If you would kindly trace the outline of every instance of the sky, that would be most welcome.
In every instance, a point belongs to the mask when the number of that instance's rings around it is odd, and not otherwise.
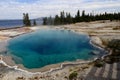
[[[23,15],[23,13],[29,13],[30,18],[32,19],[36,18],[49,16],[53,16],[60,13],[60,11],[70,12],[73,16],[76,14],[77,10],[81,10],[79,11],[85,10],[87,14],[88,13],[91,12],[95,14],[100,13],[106,12],[111,13],[116,12],[120,12],[120,0],[0,0],[0,19],[22,19]]]

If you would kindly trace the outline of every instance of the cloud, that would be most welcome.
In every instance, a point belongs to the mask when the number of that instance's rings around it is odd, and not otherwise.
[[[59,14],[59,12],[65,10],[63,11],[70,12],[71,12],[72,15],[76,15],[75,14],[78,9],[81,10],[79,11],[86,10],[86,12],[91,12],[93,11],[97,13],[101,13],[106,11],[107,12],[120,12],[120,0],[93,0],[95,1],[91,0],[73,0],[75,1],[71,0],[5,0],[3,1],[4,0],[0,1],[0,19],[21,19],[22,17],[22,13],[29,13],[31,18],[35,18],[40,17],[53,15],[52,16],[56,15],[54,14]]]

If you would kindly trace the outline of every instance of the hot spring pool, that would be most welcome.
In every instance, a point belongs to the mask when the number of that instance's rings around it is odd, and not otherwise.
[[[14,38],[9,41],[8,49],[9,53],[13,55],[14,56],[12,56],[16,64],[23,64],[24,66],[25,67],[30,69],[35,68],[40,68],[50,64],[61,63],[59,62],[70,61],[74,61],[78,59],[82,59],[86,60],[91,58],[94,56],[89,54],[92,51],[96,49],[89,43],[89,39],[90,40],[88,36],[84,34],[78,34],[70,31],[64,30],[40,30],[38,31],[22,35]]]

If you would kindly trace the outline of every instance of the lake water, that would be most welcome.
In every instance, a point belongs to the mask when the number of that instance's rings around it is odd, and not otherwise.
[[[89,43],[89,39],[90,40],[88,36],[83,34],[78,34],[70,31],[62,30],[41,30],[39,31],[38,31],[23,35],[16,37],[11,40],[10,41],[8,47],[9,52],[13,55],[13,57],[14,61],[18,64],[23,64],[25,67],[30,69],[35,68],[40,68],[50,64],[61,63],[59,62],[70,61],[74,61],[78,59],[88,60],[89,59],[95,56],[91,55],[90,56],[90,52],[96,49]]]
[[[0,20],[0,28],[9,28],[20,27],[24,26],[23,23],[23,21],[21,20]],[[40,20],[36,20],[37,25],[42,25],[42,19],[38,19]],[[33,20],[31,20],[31,24],[33,24]]]

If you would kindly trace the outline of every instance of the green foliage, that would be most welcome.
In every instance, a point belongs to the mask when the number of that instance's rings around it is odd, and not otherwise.
[[[64,24],[68,24],[73,23],[72,17],[70,13],[66,13],[66,16]]]
[[[33,25],[36,26],[37,24],[36,25],[36,20],[34,20]]]
[[[57,15],[56,14],[54,21],[54,25],[59,25],[60,23],[60,17]]]
[[[47,17],[46,17],[44,18],[43,19],[43,25],[47,25]]]
[[[60,24],[64,24],[65,22],[65,15],[64,11],[62,12],[60,12]]]
[[[102,67],[104,65],[104,61],[103,61],[99,59],[97,59],[94,64],[94,66],[98,67]]]
[[[111,64],[115,62],[120,62],[120,53],[119,55],[117,54],[118,55],[115,54],[113,55],[109,55],[104,58],[104,61],[107,63]]]
[[[74,71],[74,72],[69,75],[69,80],[75,80],[77,77],[78,73]]]
[[[95,63],[95,66],[98,67],[102,67],[103,65],[103,63],[101,62],[97,63]]]
[[[76,17],[71,16],[71,14],[66,12],[66,15],[64,11],[60,12],[60,16],[56,15],[54,19],[51,18],[50,20],[49,18],[43,19],[43,24],[46,23],[46,25],[61,25],[74,23],[81,22],[87,22],[99,20],[110,20],[111,21],[116,20],[120,20],[120,13],[108,13],[106,12],[102,14],[96,14],[96,15],[92,13],[87,13],[87,15],[84,9],[82,12],[80,16],[80,11],[78,10],[75,16]]]
[[[115,39],[111,40],[108,44],[107,47],[112,49],[115,50],[115,49],[120,50],[120,39]]]
[[[75,20],[73,21],[77,22],[80,22],[81,21],[79,9],[76,16],[75,15]]]
[[[23,13],[23,24],[26,26],[31,26],[31,24],[28,13],[24,14],[26,13]]]

